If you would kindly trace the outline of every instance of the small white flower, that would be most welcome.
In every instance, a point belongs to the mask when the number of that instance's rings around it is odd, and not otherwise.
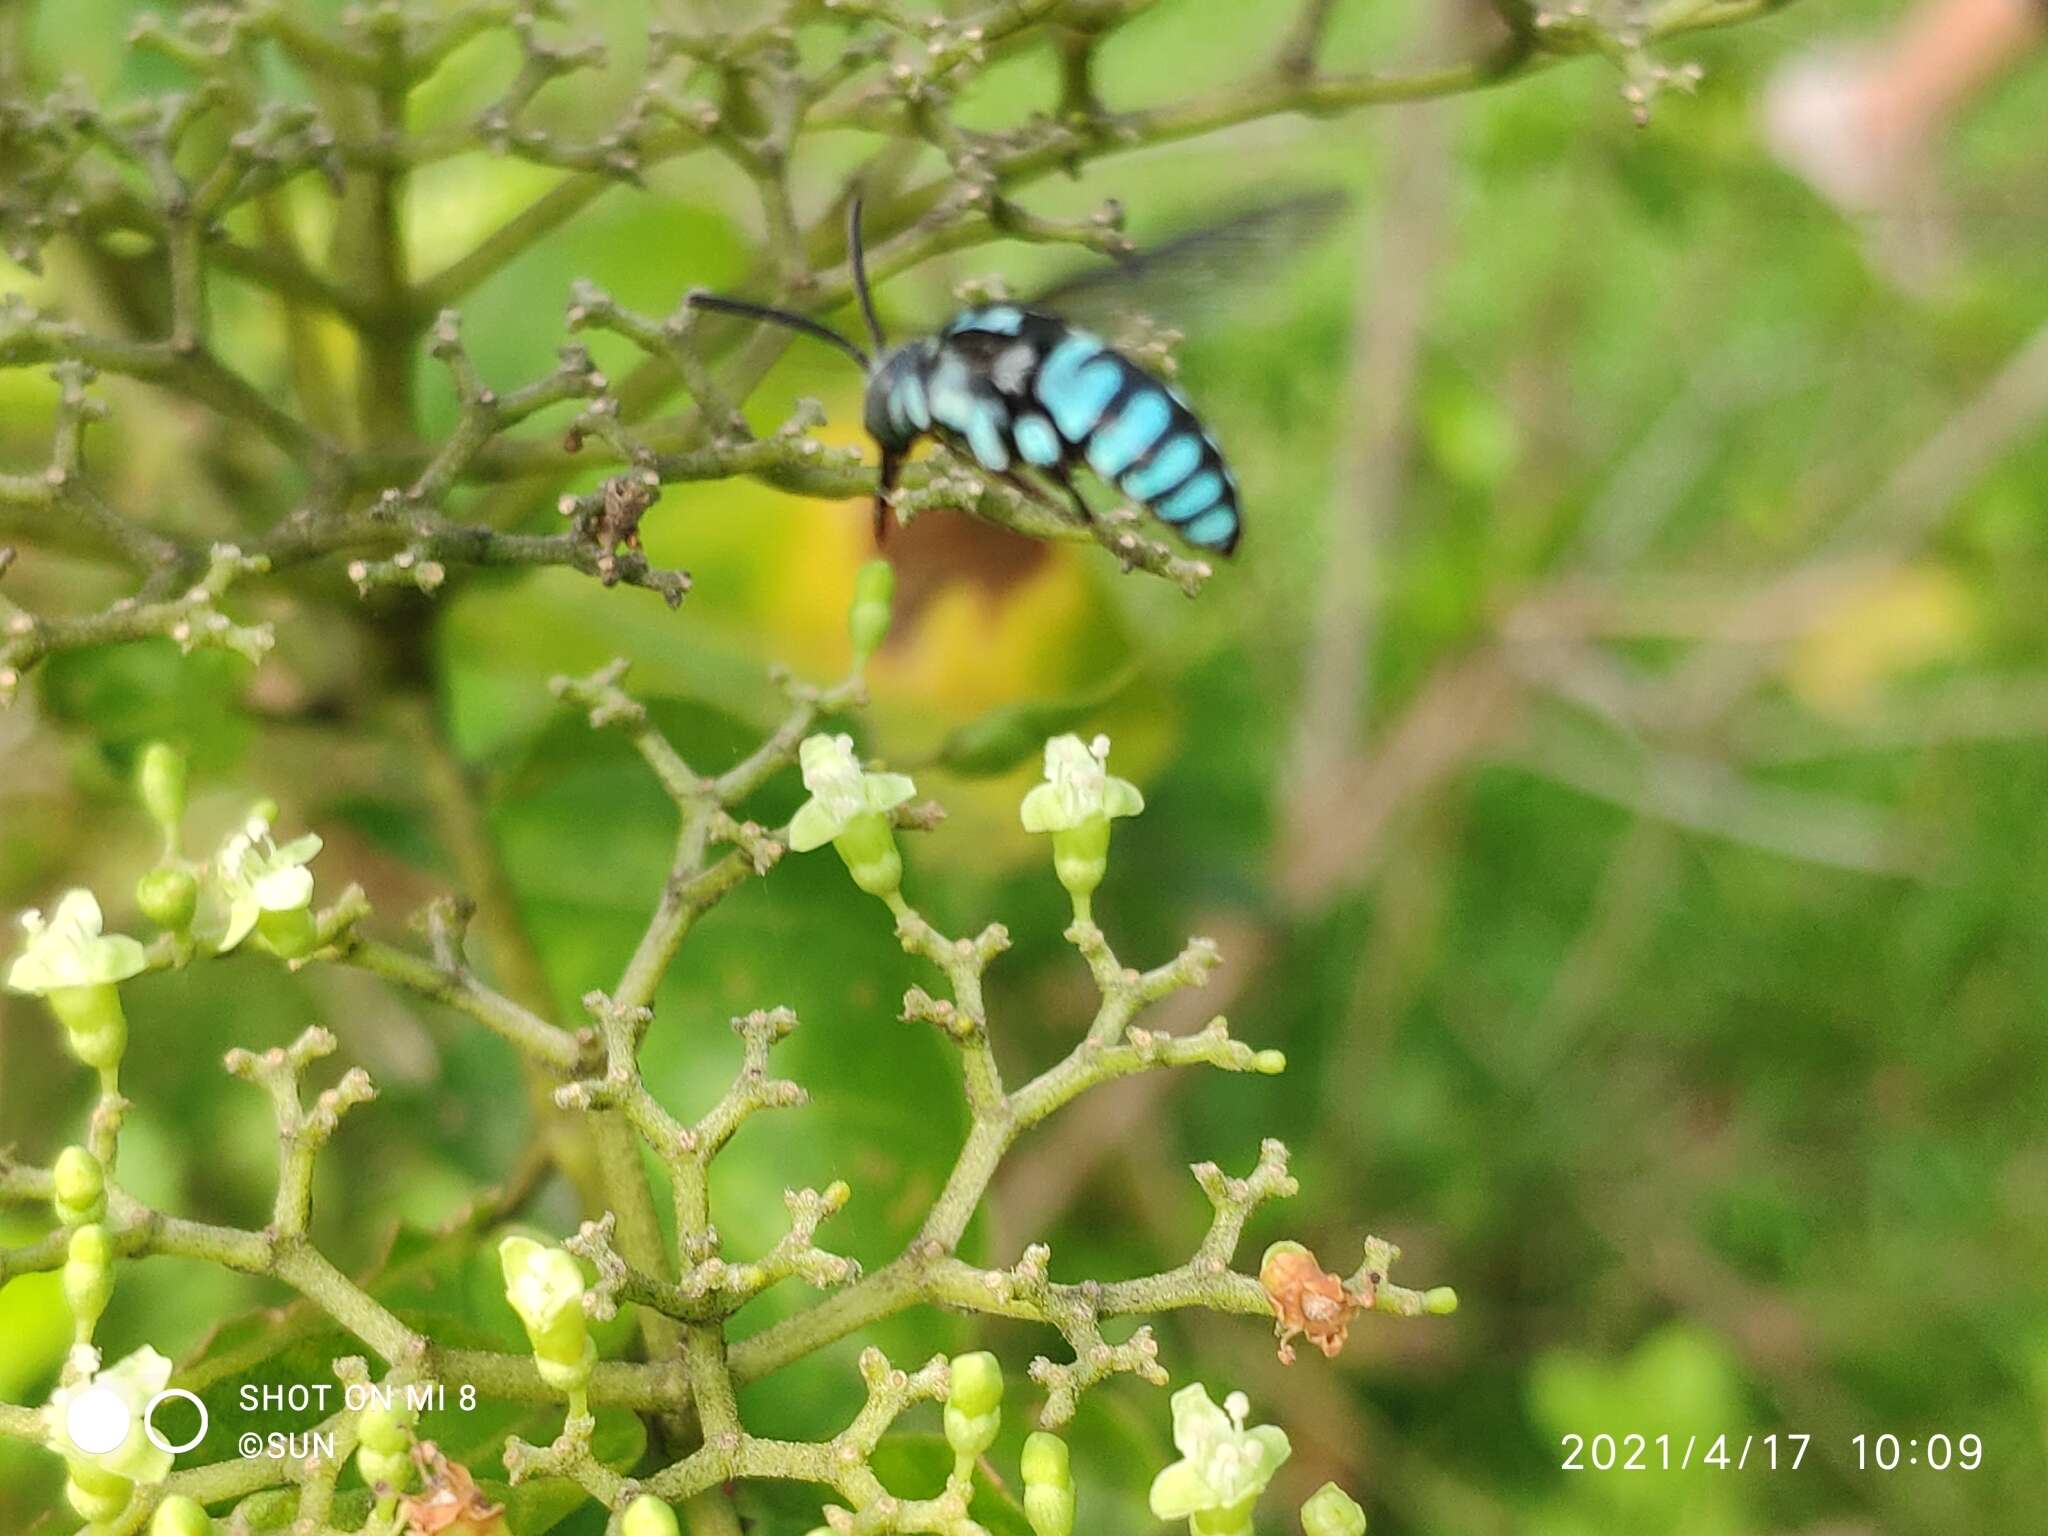
[[[173,1455],[156,1446],[146,1434],[144,1419],[151,1402],[166,1389],[173,1368],[169,1359],[146,1345],[111,1367],[55,1391],[44,1411],[46,1439],[51,1448],[69,1460],[86,1462],[109,1474],[144,1484],[160,1483],[170,1474]],[[71,1405],[89,1390],[113,1393],[129,1413],[127,1435],[112,1449],[90,1454],[72,1441],[69,1422]]]
[[[1051,834],[1056,875],[1072,897],[1076,922],[1091,922],[1091,895],[1105,877],[1113,819],[1142,812],[1143,797],[1134,785],[1106,773],[1109,739],[1101,735],[1085,745],[1077,735],[1068,734],[1050,739],[1045,746],[1045,781],[1028,791],[1019,811],[1025,831]]]
[[[1184,1458],[1161,1471],[1149,1491],[1152,1513],[1161,1520],[1187,1519],[1206,1512],[1243,1510],[1243,1528],[1250,1530],[1249,1508],[1292,1452],[1286,1433],[1276,1426],[1244,1427],[1250,1401],[1240,1392],[1230,1393],[1223,1408],[1216,1407],[1201,1384],[1193,1384],[1175,1393],[1171,1401],[1174,1443]]]
[[[34,909],[23,913],[20,921],[28,937],[26,946],[10,967],[6,983],[14,992],[44,996],[56,990],[107,985],[129,979],[146,968],[147,960],[142,944],[130,937],[102,934],[103,916],[97,901],[88,889],[66,891],[50,920]]]
[[[263,816],[252,816],[241,830],[229,837],[214,860],[210,876],[203,886],[200,916],[195,920],[195,930],[215,939],[212,947],[222,953],[233,949],[249,935],[263,913],[302,910],[311,904],[314,886],[310,871],[303,867],[321,850],[323,840],[311,832],[281,846],[272,838],[270,823]]]
[[[1045,781],[1029,791],[1021,806],[1023,829],[1036,833],[1073,831],[1092,821],[1131,816],[1143,811],[1143,797],[1134,784],[1106,773],[1106,759],[1110,749],[1109,737],[1100,735],[1085,745],[1077,735],[1067,734],[1048,740],[1044,756]]]
[[[802,779],[811,796],[791,819],[789,840],[792,851],[808,852],[837,839],[855,819],[871,814],[884,815],[916,794],[912,780],[904,774],[866,772],[854,754],[851,736],[819,733],[804,739],[798,752]]]

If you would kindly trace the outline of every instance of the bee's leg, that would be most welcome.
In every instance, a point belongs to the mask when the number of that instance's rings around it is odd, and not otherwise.
[[[1082,526],[1092,526],[1095,521],[1094,515],[1070,477],[1063,468],[1050,468],[1045,471],[1048,478],[1066,494]]]
[[[1042,487],[1016,470],[998,472],[998,478],[1030,500],[1055,511],[1064,511],[1062,507],[1048,495]]]
[[[883,452],[873,506],[874,528],[874,539],[878,548],[885,543],[889,524],[890,495],[895,487],[902,462],[901,456]]]

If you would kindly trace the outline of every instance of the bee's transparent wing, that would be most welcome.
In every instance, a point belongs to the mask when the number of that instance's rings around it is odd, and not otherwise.
[[[1026,299],[1029,308],[1056,314],[1074,323],[1106,330],[1133,314],[1184,329],[1257,294],[1265,280],[1284,272],[1285,262],[1327,234],[1346,211],[1349,200],[1337,190],[1300,193],[1250,206],[1105,265],[1082,268]]]

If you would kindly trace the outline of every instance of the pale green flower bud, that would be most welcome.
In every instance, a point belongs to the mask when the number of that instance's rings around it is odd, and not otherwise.
[[[640,1495],[626,1510],[620,1528],[621,1536],[679,1536],[679,1524],[676,1516],[669,1505],[653,1495]]]
[[[1368,1523],[1362,1507],[1333,1482],[1325,1482],[1300,1509],[1300,1522],[1304,1536],[1364,1536]]]
[[[110,1472],[83,1458],[71,1458],[67,1462],[66,1500],[87,1524],[110,1524],[124,1512],[133,1494],[134,1486],[131,1480]]]
[[[999,1408],[1005,1387],[1002,1368],[996,1356],[989,1351],[978,1351],[954,1357],[950,1363],[949,1404],[969,1414],[983,1414]]]
[[[808,852],[831,841],[860,889],[885,900],[898,899],[903,869],[889,813],[916,793],[912,781],[903,774],[866,772],[855,757],[850,736],[818,733],[804,740],[798,752],[802,777],[812,796],[798,810],[790,823],[789,844],[794,852]]]
[[[1446,1286],[1432,1288],[1425,1292],[1423,1299],[1424,1310],[1428,1315],[1443,1316],[1455,1313],[1458,1307],[1458,1297],[1454,1288]]]
[[[135,891],[137,905],[153,924],[170,932],[183,932],[191,923],[197,907],[198,883],[191,870],[166,862],[146,872],[138,879]]]
[[[299,906],[276,911],[266,909],[258,916],[257,931],[265,946],[282,959],[295,959],[310,953],[317,943],[317,925],[309,907]]]
[[[358,1421],[357,1467],[366,1485],[374,1489],[381,1485],[391,1493],[402,1493],[411,1485],[415,1469],[410,1453],[413,1442],[412,1428],[419,1415],[396,1396],[390,1404],[374,1402],[362,1411]]]
[[[60,1223],[70,1228],[102,1221],[106,1210],[104,1169],[97,1158],[83,1146],[69,1146],[60,1153],[53,1168],[53,1207]]]
[[[1070,1452],[1066,1442],[1056,1434],[1041,1430],[1033,1432],[1026,1440],[1021,1457],[1021,1476],[1026,1485],[1036,1484],[1055,1487],[1071,1487]]]
[[[1076,1499],[1070,1468],[1068,1444],[1056,1434],[1038,1430],[1026,1438],[1021,1461],[1024,1510],[1036,1536],[1073,1536]]]
[[[853,818],[833,843],[858,888],[885,901],[900,893],[904,866],[887,816],[876,814],[865,814]]]
[[[849,630],[856,669],[863,667],[884,642],[891,626],[895,580],[893,567],[887,560],[875,559],[863,565],[857,575],[853,601],[849,611]]]
[[[167,847],[175,847],[186,807],[188,768],[184,755],[166,743],[153,741],[143,751],[137,764],[136,779],[139,796],[145,809],[163,832]]]
[[[981,1351],[954,1357],[950,1367],[950,1387],[944,1414],[945,1434],[957,1456],[970,1460],[983,1454],[995,1440],[1000,1428],[1004,1380],[1000,1363],[991,1352]]]
[[[1052,738],[1045,744],[1045,781],[1031,790],[1021,805],[1020,818],[1026,831],[1052,834],[1056,874],[1072,898],[1076,920],[1089,921],[1092,895],[1106,873],[1112,819],[1141,813],[1144,802],[1136,786],[1106,773],[1109,738],[1101,735],[1085,745],[1077,735],[1067,734]]]
[[[384,1488],[387,1497],[409,1490],[415,1468],[409,1452],[383,1452],[360,1446],[356,1454],[357,1468],[366,1486],[372,1489]]]
[[[1106,873],[1111,827],[1107,819],[1094,819],[1052,834],[1056,876],[1079,907],[1089,902]]]
[[[104,1226],[95,1223],[81,1226],[72,1231],[62,1272],[62,1286],[68,1307],[73,1314],[77,1339],[88,1343],[111,1297],[114,1285],[114,1250],[110,1234]]]
[[[364,1409],[359,1417],[357,1432],[358,1444],[384,1454],[408,1452],[413,1440],[411,1430],[417,1419],[417,1412],[402,1404],[395,1396],[389,1406],[379,1401]]]
[[[564,1393],[579,1394],[586,1388],[596,1353],[583,1308],[584,1280],[574,1258],[564,1250],[515,1235],[504,1238],[499,1249],[508,1302],[523,1321],[542,1379]]]
[[[46,994],[46,1000],[65,1028],[69,1047],[80,1062],[104,1073],[118,1069],[128,1040],[127,1022],[117,988],[110,984],[89,987],[61,988]]]
[[[149,1529],[151,1536],[210,1536],[214,1526],[201,1505],[183,1495],[174,1495],[167,1498],[158,1506]]]

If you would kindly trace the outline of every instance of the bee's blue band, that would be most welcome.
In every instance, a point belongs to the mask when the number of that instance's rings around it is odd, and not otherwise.
[[[1145,389],[1131,397],[1114,421],[1100,428],[1088,442],[1087,457],[1091,468],[1104,479],[1114,479],[1154,445],[1167,430],[1172,421],[1172,409],[1165,395],[1156,389]]]
[[[1233,507],[1217,506],[1196,518],[1182,529],[1182,536],[1194,545],[1207,548],[1226,549],[1235,541],[1238,528],[1238,517]]]
[[[1215,472],[1204,470],[1156,506],[1157,514],[1165,521],[1176,524],[1186,523],[1207,510],[1221,498],[1224,488],[1221,478]]]
[[[1060,417],[1060,402],[1074,393],[1082,367],[1103,352],[1102,344],[1094,337],[1084,332],[1073,332],[1062,339],[1052,350],[1039,370],[1036,383],[1036,392],[1040,401],[1052,409],[1064,435],[1071,441],[1077,441],[1084,435],[1086,427],[1070,432]]]
[[[1100,357],[1081,367],[1066,387],[1049,390],[1042,372],[1039,392],[1062,435],[1072,442],[1084,442],[1101,419],[1104,410],[1123,386],[1124,370],[1113,358]]]
[[[1171,437],[1155,450],[1150,461],[1125,475],[1120,484],[1126,494],[1139,501],[1152,502],[1177,486],[1197,469],[1202,459],[1202,444],[1192,432],[1180,432]]]

